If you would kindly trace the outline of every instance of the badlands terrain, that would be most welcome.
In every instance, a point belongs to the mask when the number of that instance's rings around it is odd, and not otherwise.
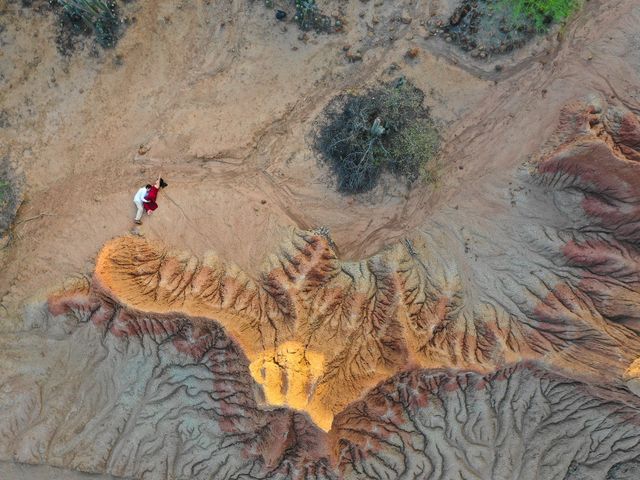
[[[13,191],[0,219],[0,479],[68,480],[105,479],[483,479],[638,480],[640,474],[640,4],[634,0],[589,0],[567,22],[508,46],[471,50],[446,28],[460,3],[453,0],[359,0],[318,2],[324,13],[340,26],[329,33],[299,30],[289,1],[285,20],[259,0],[164,1],[140,0],[118,4],[125,21],[116,46],[104,49],[84,36],[61,45],[59,18],[46,2],[0,1],[0,175]],[[386,174],[372,191],[356,195],[336,192],[334,176],[312,145],[324,107],[338,95],[401,78],[425,92],[424,104],[440,133],[436,180],[410,184]],[[135,191],[161,174],[170,185],[159,193],[159,209],[139,226],[133,225]]]

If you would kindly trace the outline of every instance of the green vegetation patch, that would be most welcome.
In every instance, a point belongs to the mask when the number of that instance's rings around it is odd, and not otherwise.
[[[429,20],[428,25],[432,34],[442,34],[445,41],[454,43],[470,53],[472,57],[487,58],[494,54],[506,53],[523,46],[538,33],[542,33],[548,30],[552,24],[563,22],[582,5],[582,0],[462,0],[445,23],[441,19]]]
[[[322,12],[316,0],[264,0],[265,7],[273,9],[281,15],[284,13],[285,17],[276,17],[282,20],[289,19],[293,19],[301,30],[306,31],[314,31],[324,33],[333,33],[341,30],[343,24],[338,20],[334,20],[329,16]]]
[[[0,238],[10,226],[22,201],[22,191],[21,187],[22,181],[22,177],[17,175],[15,171],[10,167],[7,157],[0,158]]]
[[[325,31],[329,31],[331,28],[331,20],[328,16],[321,13],[315,0],[295,0],[296,12],[294,18],[302,30],[306,31],[310,30]]]
[[[60,9],[59,32],[57,42],[60,51],[66,54],[73,50],[74,43],[73,37],[80,35],[89,35],[94,37],[96,42],[104,48],[111,48],[115,46],[121,32],[122,22],[120,18],[116,2],[112,0],[49,0],[53,7]]]
[[[582,4],[582,0],[504,0],[513,5],[513,14],[516,19],[523,17],[530,19],[534,24],[536,29],[540,32],[546,31],[552,23],[558,23],[564,21],[573,13],[580,8]]]
[[[8,202],[9,192],[9,183],[6,179],[0,178],[0,209],[4,207]]]
[[[423,103],[424,95],[422,91],[402,79],[395,82],[368,89],[358,93],[346,93],[335,98],[325,109],[318,123],[315,134],[315,147],[336,175],[338,191],[349,193],[367,192],[377,184],[382,173],[387,171],[405,179],[410,184],[421,177],[431,181],[435,180],[433,162],[439,148],[439,134]]]

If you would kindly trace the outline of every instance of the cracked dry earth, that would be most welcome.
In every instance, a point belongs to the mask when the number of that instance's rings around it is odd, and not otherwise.
[[[486,479],[637,480],[640,476],[640,78],[640,7],[630,1],[592,3],[570,23],[558,44],[543,57],[516,62],[495,78],[480,63],[456,66],[460,55],[443,43],[424,44],[424,63],[467,72],[460,82],[481,92],[460,120],[453,115],[444,132],[442,183],[434,191],[422,186],[408,193],[401,213],[386,224],[356,223],[349,234],[349,215],[361,216],[366,207],[356,203],[333,228],[308,228],[325,218],[313,210],[322,185],[304,196],[295,170],[277,186],[260,176],[255,185],[238,183],[230,166],[218,172],[227,185],[206,183],[231,195],[254,188],[272,201],[280,194],[293,204],[270,219],[286,229],[262,266],[252,264],[254,253],[234,256],[234,245],[275,243],[269,226],[225,222],[235,236],[231,242],[213,233],[224,222],[216,210],[199,222],[203,237],[215,239],[216,255],[170,231],[158,235],[148,218],[141,236],[112,231],[95,246],[97,254],[90,275],[73,276],[80,253],[68,250],[69,263],[56,263],[55,240],[42,226],[39,239],[58,275],[70,280],[41,299],[28,297],[31,279],[20,277],[3,292],[6,312],[15,312],[0,336],[0,478],[69,479]],[[264,130],[245,159],[237,175],[246,178],[257,155],[274,154],[273,166],[302,146],[314,119],[293,107],[277,132]],[[398,46],[371,50],[370,66],[348,66],[382,74],[389,56],[402,55],[402,37]],[[191,190],[194,178],[175,161],[168,167],[176,180],[169,188],[180,203],[182,189]],[[3,282],[15,273],[19,258],[29,247],[25,238],[17,238],[3,271]],[[169,222],[180,222],[185,211],[165,203],[158,212]],[[409,65],[404,73],[418,84],[430,71],[421,65]],[[315,99],[324,105],[331,97],[330,82],[324,77]],[[318,37],[314,55],[325,55],[332,37]],[[396,206],[372,204],[369,214],[390,213]],[[92,230],[79,251],[102,237]],[[432,111],[445,118],[447,105],[433,105]],[[351,204],[327,203],[336,213]],[[77,207],[82,215],[91,214],[91,204]],[[39,177],[26,167],[27,183]],[[267,140],[276,135],[286,146]]]

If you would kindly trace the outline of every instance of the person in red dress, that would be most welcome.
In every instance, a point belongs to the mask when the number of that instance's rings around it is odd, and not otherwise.
[[[158,181],[149,189],[145,197],[145,201],[143,204],[143,206],[148,215],[149,215],[158,208],[157,199],[158,192],[163,188],[167,186],[167,184],[160,176]]]

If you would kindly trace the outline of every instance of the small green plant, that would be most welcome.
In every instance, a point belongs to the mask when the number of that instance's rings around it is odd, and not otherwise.
[[[537,31],[542,32],[547,30],[552,23],[558,23],[565,20],[581,6],[583,0],[506,0],[513,5],[513,12],[514,18],[526,17],[533,22]]]
[[[105,48],[109,48],[114,46],[117,40],[121,23],[118,15],[117,6],[115,1],[92,0],[55,0],[56,3],[62,7],[63,14],[67,17],[70,27],[77,31],[73,33],[93,33],[98,44]]]
[[[296,12],[294,18],[303,31],[313,30],[326,31],[331,27],[331,19],[327,16],[321,13],[315,0],[295,0]]]
[[[358,94],[344,94],[333,100],[326,109],[318,125],[315,141],[315,147],[329,164],[336,176],[338,190],[347,193],[356,193],[368,191],[376,185],[382,172],[386,170],[412,183],[424,173],[427,180],[434,180],[433,169],[426,168],[438,151],[439,135],[423,104],[424,95],[422,91],[402,80],[397,82],[370,89]]]
[[[9,162],[8,157],[0,157],[0,238],[10,226],[14,218],[22,200],[22,179],[21,175],[17,175],[15,171]]]
[[[7,201],[8,197],[9,184],[6,180],[2,179],[0,179],[0,208],[4,206]]]
[[[17,192],[9,178],[4,178],[3,166],[0,163],[0,237],[2,237],[4,233],[10,226],[15,216],[19,203]]]
[[[295,3],[296,9],[296,13],[294,18],[303,30],[307,30],[311,28],[313,24],[313,19],[319,12],[319,10],[315,0],[296,0]]]

